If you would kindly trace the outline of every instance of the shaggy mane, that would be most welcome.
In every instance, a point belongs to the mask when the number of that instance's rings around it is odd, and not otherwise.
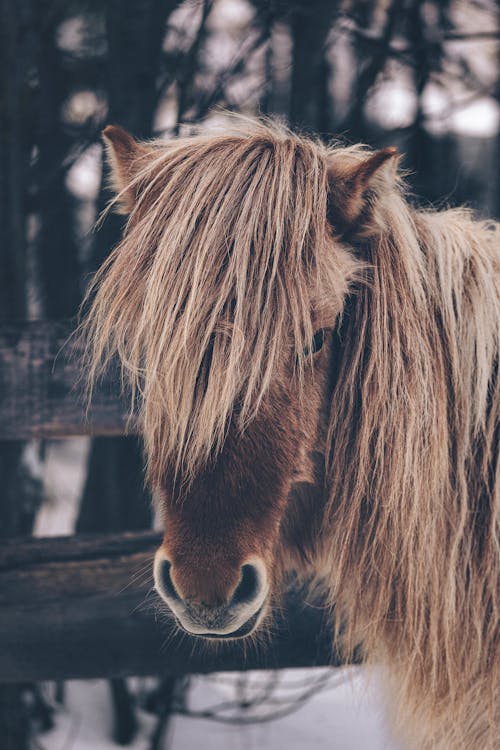
[[[158,482],[172,463],[188,477],[220,451],[231,416],[242,430],[255,413],[273,378],[294,351],[298,353],[312,340],[321,305],[322,287],[338,290],[338,309],[358,265],[334,245],[327,224],[327,149],[319,144],[292,134],[277,125],[240,124],[232,135],[209,135],[152,143],[137,174],[112,203],[119,204],[123,193],[132,189],[139,195],[127,223],[123,239],[99,271],[86,299],[95,296],[85,326],[90,384],[118,353],[124,382],[131,387],[133,406],[138,398],[145,441],[149,480]],[[298,357],[296,377],[301,382],[303,359]],[[338,276],[336,286],[330,282],[332,275]]]
[[[412,726],[411,708],[419,706],[414,731],[418,737],[418,723],[426,722],[438,748],[462,748],[461,732],[466,722],[488,715],[490,725],[477,724],[475,747],[493,747],[500,720],[498,701],[500,632],[499,543],[500,499],[499,425],[500,405],[498,370],[500,343],[500,225],[474,220],[469,210],[415,211],[397,194],[389,193],[379,199],[374,218],[381,230],[364,248],[371,266],[371,284],[362,285],[340,328],[344,349],[331,405],[329,436],[329,509],[324,520],[330,591],[348,652],[361,642],[369,659],[391,663],[395,700],[402,703],[404,722]],[[477,715],[466,713],[476,703]]]

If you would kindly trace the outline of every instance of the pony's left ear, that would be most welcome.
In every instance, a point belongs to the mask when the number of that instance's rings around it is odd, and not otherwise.
[[[372,200],[386,189],[390,189],[395,185],[399,155],[396,147],[387,147],[373,153],[360,161],[345,163],[345,157],[338,156],[330,166],[328,172],[329,194],[329,218],[335,230],[341,234],[352,231],[357,220],[361,218]]]
[[[107,158],[110,168],[110,177],[111,185],[117,197],[116,212],[127,214],[131,211],[137,198],[137,188],[131,184],[138,173],[140,168],[140,161],[148,152],[148,148],[134,139],[129,133],[119,126],[115,125],[108,125],[102,132],[103,139],[105,144]]]

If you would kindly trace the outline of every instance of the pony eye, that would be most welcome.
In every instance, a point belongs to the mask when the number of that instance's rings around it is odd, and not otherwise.
[[[323,346],[325,339],[325,333],[324,329],[321,329],[314,334],[311,346],[303,348],[303,356],[306,357],[312,354],[314,354],[321,350]]]

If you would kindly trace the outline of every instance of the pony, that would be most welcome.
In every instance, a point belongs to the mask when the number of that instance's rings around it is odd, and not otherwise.
[[[335,616],[331,636],[348,659],[357,648],[367,664],[382,665],[396,733],[409,748],[448,750],[498,748],[499,606],[499,465],[500,233],[496,222],[476,220],[468,209],[422,210],[411,205],[395,147],[374,151],[362,146],[328,145],[268,121],[232,121],[222,132],[196,134],[167,141],[138,142],[116,125],[103,130],[115,195],[111,206],[128,217],[122,239],[97,274],[89,291],[84,324],[90,387],[116,358],[144,439],[147,479],[164,522],[164,538],[154,560],[155,588],[184,631],[205,640],[248,638],[268,627],[289,570],[323,587]]]

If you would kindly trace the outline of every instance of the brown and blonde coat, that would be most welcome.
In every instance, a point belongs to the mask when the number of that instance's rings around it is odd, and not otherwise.
[[[367,662],[384,664],[395,724],[409,747],[475,750],[499,747],[499,454],[500,245],[498,224],[476,221],[467,210],[419,211],[407,203],[394,148],[373,153],[361,147],[327,146],[268,123],[238,122],[222,134],[205,134],[164,142],[138,143],[116,126],[104,132],[117,196],[113,204],[129,215],[123,239],[95,278],[85,325],[91,384],[116,353],[134,406],[138,404],[147,458],[147,473],[165,522],[165,538],[154,565],[157,589],[187,631],[210,638],[243,636],[267,627],[286,569],[321,578],[336,613],[336,636],[347,655],[361,643]]]

